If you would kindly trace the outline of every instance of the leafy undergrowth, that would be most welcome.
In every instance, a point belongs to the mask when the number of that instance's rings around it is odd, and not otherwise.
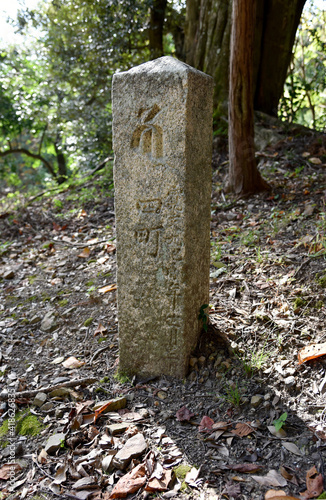
[[[326,386],[325,357],[320,356],[298,364],[298,352],[312,344],[325,343],[326,231],[326,150],[323,136],[308,134],[284,139],[257,154],[263,175],[272,187],[272,192],[238,201],[223,193],[222,182],[227,168],[225,154],[214,151],[211,237],[211,290],[208,327],[190,361],[190,373],[186,380],[179,381],[163,377],[150,380],[131,380],[118,373],[118,344],[116,309],[114,215],[113,198],[94,188],[95,180],[83,188],[83,198],[70,191],[36,199],[23,209],[9,210],[0,219],[0,291],[2,419],[9,418],[4,390],[16,389],[16,413],[28,408],[42,425],[35,436],[17,434],[1,451],[0,482],[6,498],[31,498],[42,495],[48,498],[119,498],[126,493],[133,497],[244,499],[279,498],[285,491],[289,498],[317,498],[323,494],[323,460],[326,440],[325,403]],[[9,482],[10,443],[15,449],[15,485]],[[124,463],[120,452],[131,438],[133,452]]]

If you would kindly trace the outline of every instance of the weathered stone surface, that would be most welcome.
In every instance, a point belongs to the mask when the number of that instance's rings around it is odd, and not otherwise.
[[[115,467],[122,470],[125,469],[132,459],[138,457],[144,453],[147,449],[147,445],[144,437],[140,432],[127,440],[122,449],[118,451],[113,460],[113,463]]]
[[[121,434],[127,430],[130,425],[131,424],[124,422],[120,422],[122,423],[117,423],[108,425],[106,428],[111,435],[114,436],[120,434]]]
[[[45,332],[50,332],[54,331],[57,327],[56,319],[54,313],[54,311],[50,311],[46,313],[41,323],[40,329]]]
[[[35,397],[33,401],[33,405],[39,407],[40,407],[46,402],[47,398],[47,394],[42,392],[39,392]]]
[[[41,317],[39,315],[35,315],[29,320],[29,324],[33,325],[41,321]]]
[[[252,407],[255,408],[256,408],[264,401],[264,397],[261,395],[255,395],[251,397],[251,402],[250,402]]]
[[[101,401],[95,404],[93,408],[95,410],[97,410],[105,406],[107,406],[102,412],[102,413],[115,412],[126,407],[127,401],[126,397],[122,396],[120,397],[108,400]]]
[[[12,456],[19,457],[23,455],[25,451],[24,447],[22,442],[18,442],[5,447],[1,452],[2,457],[6,458]]]
[[[52,455],[53,454],[61,447],[64,442],[66,437],[64,433],[59,433],[52,435],[48,440],[45,446],[45,450],[48,454]]]
[[[13,269],[10,269],[5,271],[2,277],[5,279],[13,279],[15,275],[15,273]]]
[[[102,465],[102,469],[106,472],[110,471],[113,467],[112,461],[114,457],[115,451],[114,449],[113,451],[109,451],[109,453],[105,456],[103,457],[101,467]]]
[[[158,375],[164,374],[182,377],[187,373],[190,352],[196,344],[201,326],[198,318],[200,307],[208,302],[210,246],[209,242],[210,214],[212,122],[212,78],[171,57],[164,57],[113,76],[113,131],[115,158],[114,176],[115,184],[115,206],[117,231],[118,291],[118,308],[120,347],[120,370],[129,374]]]

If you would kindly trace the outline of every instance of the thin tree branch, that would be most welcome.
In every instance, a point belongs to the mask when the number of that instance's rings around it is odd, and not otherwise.
[[[11,148],[8,150],[4,151],[0,151],[0,157],[4,157],[13,154],[23,154],[32,158],[40,160],[48,170],[54,178],[57,178],[57,175],[54,170],[51,164],[43,157],[39,154],[33,153],[27,149],[23,148]]]
[[[75,387],[79,385],[89,385],[97,382],[97,378],[91,377],[85,377],[87,378],[75,379],[61,383],[44,387],[41,387],[37,389],[18,392],[14,393],[15,399],[24,398],[30,398],[36,396],[40,392],[48,393],[54,390],[64,387]],[[8,393],[2,392],[0,395],[0,400],[8,400]]]

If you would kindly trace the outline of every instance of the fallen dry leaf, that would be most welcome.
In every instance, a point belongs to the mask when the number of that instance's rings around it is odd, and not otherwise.
[[[83,490],[88,487],[88,488],[91,487],[95,486],[96,488],[97,484],[95,478],[91,476],[86,476],[76,481],[72,486],[73,489],[78,490]]]
[[[326,354],[326,343],[322,343],[320,344],[312,344],[303,348],[303,349],[299,351],[298,356],[298,360],[299,364],[301,364],[307,361],[317,358]]]
[[[53,483],[56,484],[60,484],[66,481],[66,477],[68,468],[68,464],[67,463],[63,463],[65,464],[59,466],[54,476],[54,480]]]
[[[111,284],[113,285],[108,285],[99,289],[98,292],[100,293],[104,293],[102,294],[107,293],[113,291],[117,289],[117,285],[115,284]]]
[[[182,421],[189,421],[194,415],[186,406],[182,406],[176,413],[176,416],[177,420]]]
[[[270,490],[266,492],[265,496],[265,500],[301,500],[297,497],[289,496],[282,490]]]
[[[246,436],[255,431],[254,430],[248,423],[237,423],[235,429],[231,430],[232,433],[238,435],[236,436],[242,437]]]
[[[76,358],[74,356],[70,356],[72,357],[67,358],[62,364],[64,367],[69,369],[74,368],[78,368],[86,364],[85,363],[85,362],[80,361]]]
[[[39,463],[41,464],[45,464],[47,461],[48,455],[44,448],[43,448],[40,452],[37,458],[38,462]]]
[[[278,430],[277,431],[274,425],[270,426],[267,426],[268,429],[272,435],[281,439],[284,439],[287,435],[286,431],[282,428],[281,428]]]
[[[106,249],[107,253],[111,253],[115,252],[116,248],[116,246],[112,244],[107,244]]]
[[[151,492],[162,492],[167,490],[172,479],[173,471],[164,469],[160,478],[155,477],[155,476],[149,479],[148,483],[145,488],[146,491]]]
[[[0,479],[5,480],[11,479],[10,478],[13,470],[16,473],[22,469],[21,465],[18,463],[5,463],[0,469]]]
[[[221,430],[226,431],[228,428],[229,424],[227,422],[223,422],[223,421],[221,422],[217,422],[213,424],[212,429],[215,430]]]
[[[100,323],[99,324],[94,332],[94,336],[101,335],[102,335],[106,334],[108,330],[107,329],[105,326]]]
[[[238,499],[241,495],[241,488],[239,484],[236,484],[231,481],[229,481],[225,486],[223,491],[222,492],[223,495],[227,495],[229,498]]]
[[[91,249],[87,247],[85,248],[84,248],[82,252],[79,255],[78,253],[78,257],[83,258],[88,258],[90,254]]]
[[[310,159],[309,157],[309,162],[313,164],[318,165],[322,164],[322,162],[320,158],[315,157],[311,157]]]
[[[298,483],[294,473],[293,472],[289,467],[280,465],[280,472],[284,478],[293,483],[294,484],[298,485]],[[288,469],[290,470],[287,470]]]
[[[236,472],[247,473],[251,473],[256,472],[262,469],[263,467],[257,464],[248,463],[244,463],[242,464],[231,464],[226,466],[226,468],[232,470]]]
[[[200,468],[198,469],[194,467],[192,467],[190,471],[188,471],[185,477],[185,482],[190,486],[194,488],[198,488],[202,482],[202,480],[203,479],[199,478],[200,472]]]
[[[283,487],[287,485],[287,482],[285,478],[275,470],[271,469],[266,476],[251,476],[255,481],[263,486],[270,486]]]
[[[109,498],[111,499],[120,498],[124,498],[128,495],[137,491],[146,484],[147,479],[145,469],[145,464],[142,463],[137,466],[128,473],[121,477],[118,482],[115,486]]]
[[[82,217],[86,217],[87,216],[87,212],[83,209],[81,209],[78,215],[78,218]]]
[[[289,451],[294,454],[298,456],[302,456],[302,452],[300,450],[294,443],[288,442],[283,442],[282,445]]]
[[[201,421],[199,427],[199,432],[210,432],[214,423],[214,422],[210,417],[206,416],[204,416]]]
[[[111,411],[116,411],[125,408],[126,404],[126,398],[122,397],[118,398],[116,398],[108,401],[104,404],[103,404],[99,407],[94,407],[95,411],[94,418],[94,422],[97,422],[96,421],[100,415],[104,412]]]
[[[312,468],[307,471],[306,477],[306,481],[307,489],[305,492],[301,493],[302,499],[302,500],[306,500],[318,497],[323,491],[323,478],[322,474],[318,474],[318,472],[315,466],[312,467]]]

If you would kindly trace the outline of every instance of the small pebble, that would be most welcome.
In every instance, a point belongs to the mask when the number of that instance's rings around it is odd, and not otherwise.
[[[284,383],[287,387],[291,387],[295,385],[296,381],[295,377],[293,376],[289,376],[284,379]]]
[[[256,396],[252,396],[250,403],[253,408],[257,408],[262,402],[264,398],[262,395],[254,395]]]

